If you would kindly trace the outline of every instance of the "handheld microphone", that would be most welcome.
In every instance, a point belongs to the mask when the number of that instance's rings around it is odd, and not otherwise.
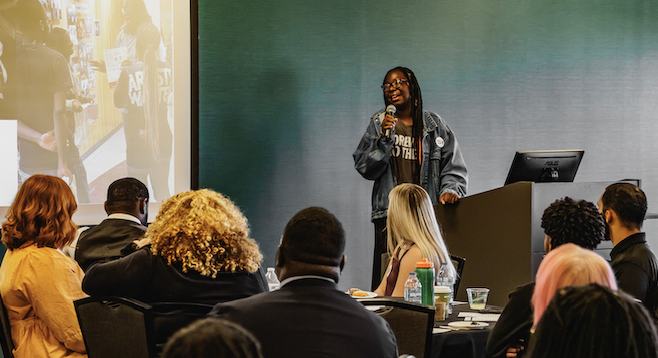
[[[396,107],[393,105],[391,104],[386,107],[386,113],[392,115],[390,116],[394,116],[396,112]],[[391,129],[389,128],[385,130],[385,136],[388,138],[392,137],[391,136]]]

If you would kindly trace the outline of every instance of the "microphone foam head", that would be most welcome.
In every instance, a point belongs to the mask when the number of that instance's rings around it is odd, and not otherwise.
[[[392,114],[396,113],[396,107],[393,105],[391,104],[386,107],[386,112]]]

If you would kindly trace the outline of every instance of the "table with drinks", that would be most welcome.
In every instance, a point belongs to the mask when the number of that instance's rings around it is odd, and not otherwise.
[[[485,288],[467,288],[468,302],[453,302],[453,295],[452,288],[455,280],[447,273],[445,265],[439,268],[435,280],[433,266],[424,259],[416,265],[416,270],[410,274],[405,286],[405,300],[435,306],[435,321],[432,339],[432,352],[431,357],[487,358],[486,345],[488,337],[503,308],[486,305],[489,289]]]
[[[434,327],[434,333],[432,336],[432,352],[431,357],[487,358],[486,347],[486,343],[489,335],[502,308],[494,306],[487,305],[484,310],[474,311],[469,307],[468,303],[462,302],[457,302],[453,307],[453,311],[447,318],[442,321],[435,321]],[[467,326],[470,319],[474,319],[476,323],[471,329]],[[482,321],[482,317],[485,317],[491,321]],[[463,323],[458,326],[452,327],[457,323]]]

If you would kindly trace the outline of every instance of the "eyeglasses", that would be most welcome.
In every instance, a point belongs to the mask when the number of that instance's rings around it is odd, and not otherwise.
[[[389,84],[385,84],[381,86],[382,90],[385,92],[391,90],[391,87],[395,89],[396,89],[400,88],[403,82],[407,82],[407,80],[405,79],[399,79],[399,78]]]

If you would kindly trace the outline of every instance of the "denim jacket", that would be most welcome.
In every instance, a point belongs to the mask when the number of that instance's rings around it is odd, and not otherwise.
[[[423,111],[424,124],[421,143],[422,154],[421,161],[420,181],[419,185],[427,191],[431,199],[433,205],[439,205],[439,196],[448,191],[458,194],[461,198],[466,195],[468,177],[465,163],[456,138],[444,120],[436,113]],[[390,192],[397,184],[392,170],[391,151],[394,142],[393,135],[389,139],[382,133],[381,124],[385,116],[385,111],[381,110],[373,115],[367,128],[353,156],[356,170],[366,179],[375,181],[372,194],[372,220],[386,217],[388,208],[388,196]]]

